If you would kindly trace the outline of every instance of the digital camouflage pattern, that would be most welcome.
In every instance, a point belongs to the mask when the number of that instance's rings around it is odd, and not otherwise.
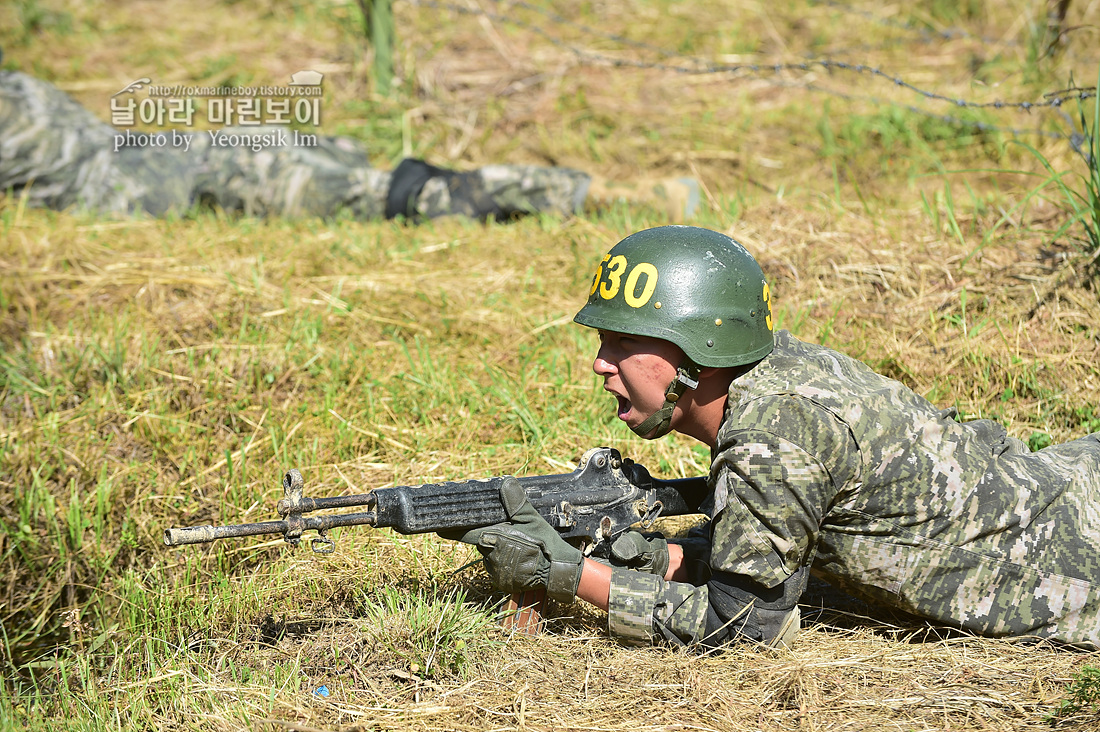
[[[217,207],[254,216],[333,216],[344,211],[359,219],[383,218],[392,174],[371,167],[365,149],[349,138],[316,135],[316,145],[294,145],[292,136],[285,144],[261,147],[216,145],[208,131],[188,130],[190,148],[123,146],[116,151],[116,137],[121,131],[107,125],[54,86],[19,72],[0,70],[0,190],[26,198],[28,205],[56,209],[80,208],[106,214],[132,214],[140,211],[154,216],[186,211],[196,205]],[[416,200],[416,213],[427,218],[449,215],[481,216],[473,202],[491,201],[505,215],[544,212],[568,215],[579,211],[585,200],[590,178],[577,170],[522,165],[494,165],[458,175],[459,186],[447,186],[443,179],[428,179]],[[288,128],[256,127],[225,128],[225,135],[260,136],[292,135]]]
[[[612,569],[608,612],[610,633],[629,643],[641,645],[648,644],[666,632],[690,642],[705,636],[705,620],[707,601],[706,587],[697,588],[686,583],[668,582],[652,574],[617,567]]]
[[[588,175],[575,169],[529,165],[514,165],[492,164],[469,172],[457,173],[452,184],[439,177],[429,179],[417,199],[417,213],[428,218],[449,215],[460,215],[476,218],[484,217],[479,202],[487,200],[505,216],[543,212],[562,215],[579,214],[584,208],[590,180]]]
[[[986,636],[1034,636],[1100,648],[1100,433],[1034,452],[991,420],[956,422],[953,410],[939,410],[900,383],[877,374],[862,363],[824,347],[802,343],[785,332],[777,332],[775,351],[731,384],[726,414],[713,454],[710,482],[714,492],[704,509],[711,517],[711,572],[743,575],[766,587],[779,587],[803,566],[853,594]],[[612,576],[613,630],[636,640],[670,634],[689,642],[703,634],[713,587],[684,585],[623,571]]]

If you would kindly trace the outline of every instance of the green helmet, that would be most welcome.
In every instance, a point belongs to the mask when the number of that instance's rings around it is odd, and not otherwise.
[[[697,227],[672,225],[647,229],[628,236],[613,247],[598,266],[587,302],[574,319],[577,323],[597,329],[659,338],[677,344],[695,366],[726,367],[748,364],[765,357],[773,349],[773,325],[769,288],[759,265],[740,243],[721,233]]]

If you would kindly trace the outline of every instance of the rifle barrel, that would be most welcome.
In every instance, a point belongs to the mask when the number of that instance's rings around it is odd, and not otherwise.
[[[179,528],[169,528],[164,531],[164,544],[171,546],[211,542],[219,539],[267,534],[284,533],[288,527],[286,521],[271,521],[265,522],[224,526],[202,526]]]
[[[282,534],[285,540],[296,542],[302,531],[313,530],[322,532],[334,527],[360,525],[377,525],[378,516],[372,512],[305,517],[294,520],[285,520],[223,526],[203,526],[166,529],[164,533],[164,543],[169,546],[212,542],[219,539],[269,534]]]

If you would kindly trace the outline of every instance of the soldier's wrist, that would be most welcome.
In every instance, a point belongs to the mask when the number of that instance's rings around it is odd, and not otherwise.
[[[577,592],[581,579],[583,568],[583,556],[578,563],[571,560],[565,561],[550,559],[546,584],[548,595],[554,600],[567,603],[575,600]]]

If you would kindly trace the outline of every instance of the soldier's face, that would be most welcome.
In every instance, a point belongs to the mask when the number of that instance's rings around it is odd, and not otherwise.
[[[618,400],[617,416],[631,427],[637,426],[663,406],[667,389],[676,376],[676,368],[685,356],[679,347],[665,340],[601,330],[599,333],[601,344],[593,365],[594,373],[604,377],[604,389],[614,395]],[[673,415],[674,425],[680,410],[678,406]]]

